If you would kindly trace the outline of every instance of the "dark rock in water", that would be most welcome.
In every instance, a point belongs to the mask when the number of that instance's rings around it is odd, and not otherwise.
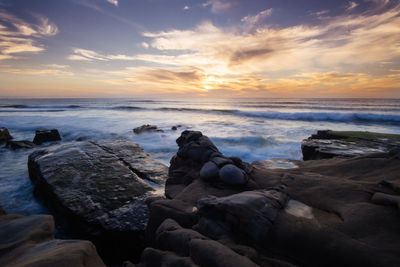
[[[6,147],[8,147],[15,150],[16,149],[30,149],[35,147],[36,145],[32,142],[27,140],[23,140],[21,141],[8,141]]]
[[[232,164],[228,164],[224,166],[219,170],[219,178],[225,183],[231,185],[243,185],[247,183],[247,177],[244,171],[241,169]]]
[[[45,142],[58,141],[62,140],[61,139],[61,137],[57,129],[53,129],[49,130],[45,129],[47,130],[37,130],[34,138],[33,143],[37,145],[40,145]]]
[[[319,131],[307,139],[302,141],[302,151],[304,160],[329,159],[329,158],[338,157],[349,158],[366,154],[387,152],[393,149],[400,148],[400,135],[390,134],[385,134],[366,132],[342,132],[327,130]]]
[[[200,215],[208,218],[222,221],[229,225],[232,230],[255,243],[260,243],[264,241],[271,226],[280,210],[285,206],[287,199],[286,194],[276,190],[264,190],[260,191],[248,191],[233,195],[219,198],[212,196],[203,198],[198,201],[198,206]]]
[[[172,130],[176,131],[177,129],[177,127],[176,126],[172,126],[171,129]]]
[[[117,141],[82,142],[68,143],[36,151],[29,156],[28,163],[30,177],[38,190],[49,202],[54,204],[54,209],[75,228],[71,230],[87,235],[102,246],[106,245],[118,255],[125,252],[131,254],[141,243],[147,223],[148,211],[144,201],[147,196],[156,194],[159,188],[151,185],[148,180],[162,185],[167,176],[167,167],[155,161],[136,144],[126,141]]]
[[[212,161],[207,161],[203,166],[200,171],[200,178],[207,181],[208,180],[212,180],[213,178],[217,178],[219,174],[219,170],[220,171],[217,165]]]
[[[28,266],[39,266],[48,267],[59,266],[100,267],[105,266],[103,262],[97,254],[95,246],[90,241],[72,240],[58,240],[54,239],[54,224],[52,216],[46,215],[33,215],[24,217],[19,215],[11,214],[9,215],[0,215],[0,266],[13,266],[17,267]]]
[[[7,128],[3,127],[0,127],[0,144],[8,141],[9,140],[13,139],[13,138],[10,134]]]
[[[143,125],[139,127],[134,128],[133,131],[136,134],[140,134],[144,132],[162,132],[164,131],[160,129],[155,125],[150,125],[146,124],[148,125]]]
[[[3,208],[4,207],[0,206],[0,215],[5,215],[6,213]]]

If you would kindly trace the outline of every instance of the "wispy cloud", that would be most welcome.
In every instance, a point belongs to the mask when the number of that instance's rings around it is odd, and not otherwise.
[[[118,4],[118,0],[107,0],[108,3],[112,4],[117,7],[119,3]]]
[[[189,10],[190,8],[190,7],[186,5],[187,6],[184,6],[183,10]]]
[[[251,16],[251,15],[246,16],[241,19],[241,21],[247,24],[254,25],[261,22],[266,18],[270,16],[272,14],[273,10],[274,9],[271,8],[264,10],[255,15]]]
[[[232,3],[219,0],[210,0],[202,4],[203,7],[210,7],[212,13],[218,13],[223,12],[228,10],[232,7]]]
[[[358,6],[360,5],[358,4],[357,3],[353,1],[349,1],[347,5],[346,4],[346,9],[347,11],[351,11],[352,10]]]
[[[41,38],[52,36],[58,33],[58,29],[56,25],[43,16],[37,15],[34,16],[37,22],[36,24],[29,23],[3,10],[0,10],[0,59],[9,59],[17,56],[14,54],[23,53],[37,53],[46,49],[40,43]]]

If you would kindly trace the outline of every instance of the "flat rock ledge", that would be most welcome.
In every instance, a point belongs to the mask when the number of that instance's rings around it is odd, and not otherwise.
[[[29,175],[39,194],[56,217],[56,223],[60,225],[60,229],[68,235],[74,235],[92,240],[98,248],[101,255],[108,254],[104,257],[123,258],[134,257],[133,253],[140,253],[143,245],[144,233],[147,224],[148,210],[144,200],[149,196],[158,195],[167,177],[168,167],[154,160],[136,144],[128,141],[112,140],[114,141],[91,141],[68,143],[51,147],[33,152],[28,158]]]
[[[349,158],[367,154],[388,152],[392,150],[400,150],[400,135],[392,134],[385,134],[368,132],[344,131],[321,130],[307,139],[303,140],[301,145],[303,156],[303,160],[308,160],[327,159],[335,157]]]
[[[296,162],[297,168],[286,169],[278,168],[269,168],[264,164],[254,163],[249,166],[235,158],[223,156],[210,140],[199,132],[185,131],[177,141],[179,148],[178,153],[172,158],[165,190],[166,196],[151,197],[146,200],[150,211],[146,232],[147,245],[138,263],[125,262],[125,266],[147,267],[168,266],[245,266],[281,267],[296,266],[400,266],[400,161],[400,152],[393,151],[369,154],[353,158],[335,158],[323,160]],[[202,169],[207,164],[214,168],[214,164],[220,169],[219,165],[232,164],[245,172],[245,183],[237,184],[226,183],[215,170],[209,169],[202,175]]]
[[[90,241],[76,240],[64,240],[54,239],[54,224],[53,217],[49,215],[38,215],[24,216],[13,214],[3,214],[0,217],[0,266],[11,266],[15,267],[36,266],[44,267],[65,266],[88,267],[103,267],[105,265],[97,253],[95,247]]]

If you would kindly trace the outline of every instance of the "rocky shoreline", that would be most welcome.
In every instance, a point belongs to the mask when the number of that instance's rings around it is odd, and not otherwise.
[[[65,243],[77,250],[74,254],[82,266],[121,266],[353,266],[400,266],[400,136],[375,133],[320,131],[302,143],[304,161],[288,162],[295,167],[289,169],[273,168],[270,162],[247,163],[238,158],[224,156],[209,138],[196,131],[184,131],[177,140],[179,150],[172,159],[169,168],[155,161],[136,144],[126,141],[89,141],[60,144],[35,151],[28,157],[29,174],[40,196],[50,208],[59,229],[70,236],[90,241],[54,241],[51,215],[22,216],[16,215],[0,215],[0,234],[2,242],[0,249],[0,264],[7,266],[54,266],[55,262],[68,263],[68,253],[53,253],[36,249],[34,254],[24,248],[29,244],[40,246],[41,242]],[[28,226],[9,218],[43,221],[48,224],[45,239],[38,241],[27,233]],[[43,259],[50,253],[54,261],[41,261],[36,265],[30,265],[20,261],[30,255],[36,259]],[[19,227],[21,234],[17,237],[12,234],[9,227]],[[17,244],[12,240],[24,237],[24,241]],[[102,259],[98,256],[90,240],[94,243]]]

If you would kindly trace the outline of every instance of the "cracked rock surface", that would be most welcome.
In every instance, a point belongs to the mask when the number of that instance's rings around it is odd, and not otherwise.
[[[144,202],[145,198],[154,194],[158,194],[167,176],[168,168],[164,165],[155,161],[137,144],[127,141],[115,140],[111,141],[90,141],[69,143],[50,147],[36,151],[29,156],[28,164],[30,177],[42,197],[49,202],[57,214],[61,213],[62,221],[67,221],[69,226],[74,225],[73,233],[78,232],[99,240],[113,240],[118,244],[122,244],[124,239],[136,239],[138,234],[142,234],[147,224],[148,210]]]

